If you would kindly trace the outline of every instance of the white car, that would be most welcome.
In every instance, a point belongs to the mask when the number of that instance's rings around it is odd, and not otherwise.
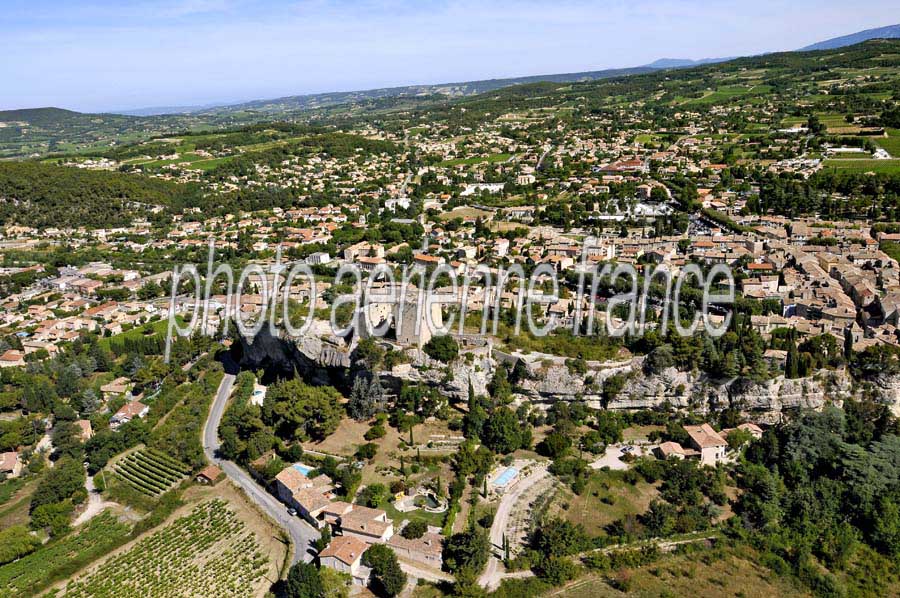
[[[288,511],[289,515],[294,516],[298,515],[297,514],[297,511],[293,508],[288,508]]]

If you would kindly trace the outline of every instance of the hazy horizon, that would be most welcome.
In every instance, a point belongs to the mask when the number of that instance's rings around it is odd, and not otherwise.
[[[5,4],[0,33],[7,42],[7,57],[0,66],[0,77],[8,83],[0,94],[0,110],[52,106],[90,112],[233,103],[294,95],[633,67],[664,58],[700,59],[790,50],[830,38],[894,23],[896,2],[879,0],[859,5],[848,16],[845,2],[800,0],[787,7],[774,0],[752,2],[680,0],[589,3],[581,0],[563,0],[550,6],[530,0],[523,2],[423,1],[393,0],[360,2],[313,0],[286,3],[263,0],[170,0],[158,3],[142,2],[116,3],[100,0],[74,5],[59,0],[28,2],[13,0]]]

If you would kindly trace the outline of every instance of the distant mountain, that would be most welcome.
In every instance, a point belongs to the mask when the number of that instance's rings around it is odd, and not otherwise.
[[[733,59],[736,57],[729,57],[725,58],[709,58],[697,60],[687,59],[667,58],[663,58],[646,65],[646,67],[654,69],[685,68],[709,64],[725,62]]]
[[[540,75],[450,83],[415,85],[357,91],[299,95],[272,99],[258,100],[223,106],[218,106],[194,112],[198,114],[211,112],[219,113],[252,111],[267,113],[320,108],[350,103],[400,97],[408,97],[412,98],[439,95],[454,97],[474,95],[512,86],[540,82],[549,82],[560,83],[597,80],[650,72],[657,69],[647,66],[639,67],[557,74]]]
[[[834,38],[801,48],[799,51],[810,51],[834,49],[857,44],[872,39],[889,39],[900,38],[900,24],[867,30],[839,37]]]
[[[152,116],[174,114],[184,114],[203,111],[221,106],[226,104],[226,101],[221,103],[214,103],[201,105],[183,106],[166,106],[152,107],[124,110],[112,110],[110,113],[128,116]]]

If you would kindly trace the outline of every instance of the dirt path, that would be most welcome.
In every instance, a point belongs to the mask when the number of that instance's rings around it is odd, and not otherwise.
[[[74,520],[73,526],[79,526],[85,523],[103,511],[104,509],[114,507],[120,507],[119,503],[108,501],[104,501],[101,493],[97,491],[94,482],[93,476],[87,476],[85,485],[88,493],[88,500],[86,509]]]

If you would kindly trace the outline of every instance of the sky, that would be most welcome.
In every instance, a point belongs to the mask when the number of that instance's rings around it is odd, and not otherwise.
[[[699,58],[747,55],[799,48],[825,39],[897,22],[897,0],[854,2],[843,0],[594,0],[300,0],[285,2],[270,0],[2,0],[0,12],[0,109],[52,106],[95,112],[158,106],[185,106],[228,103],[301,94],[638,66],[662,58]]]

